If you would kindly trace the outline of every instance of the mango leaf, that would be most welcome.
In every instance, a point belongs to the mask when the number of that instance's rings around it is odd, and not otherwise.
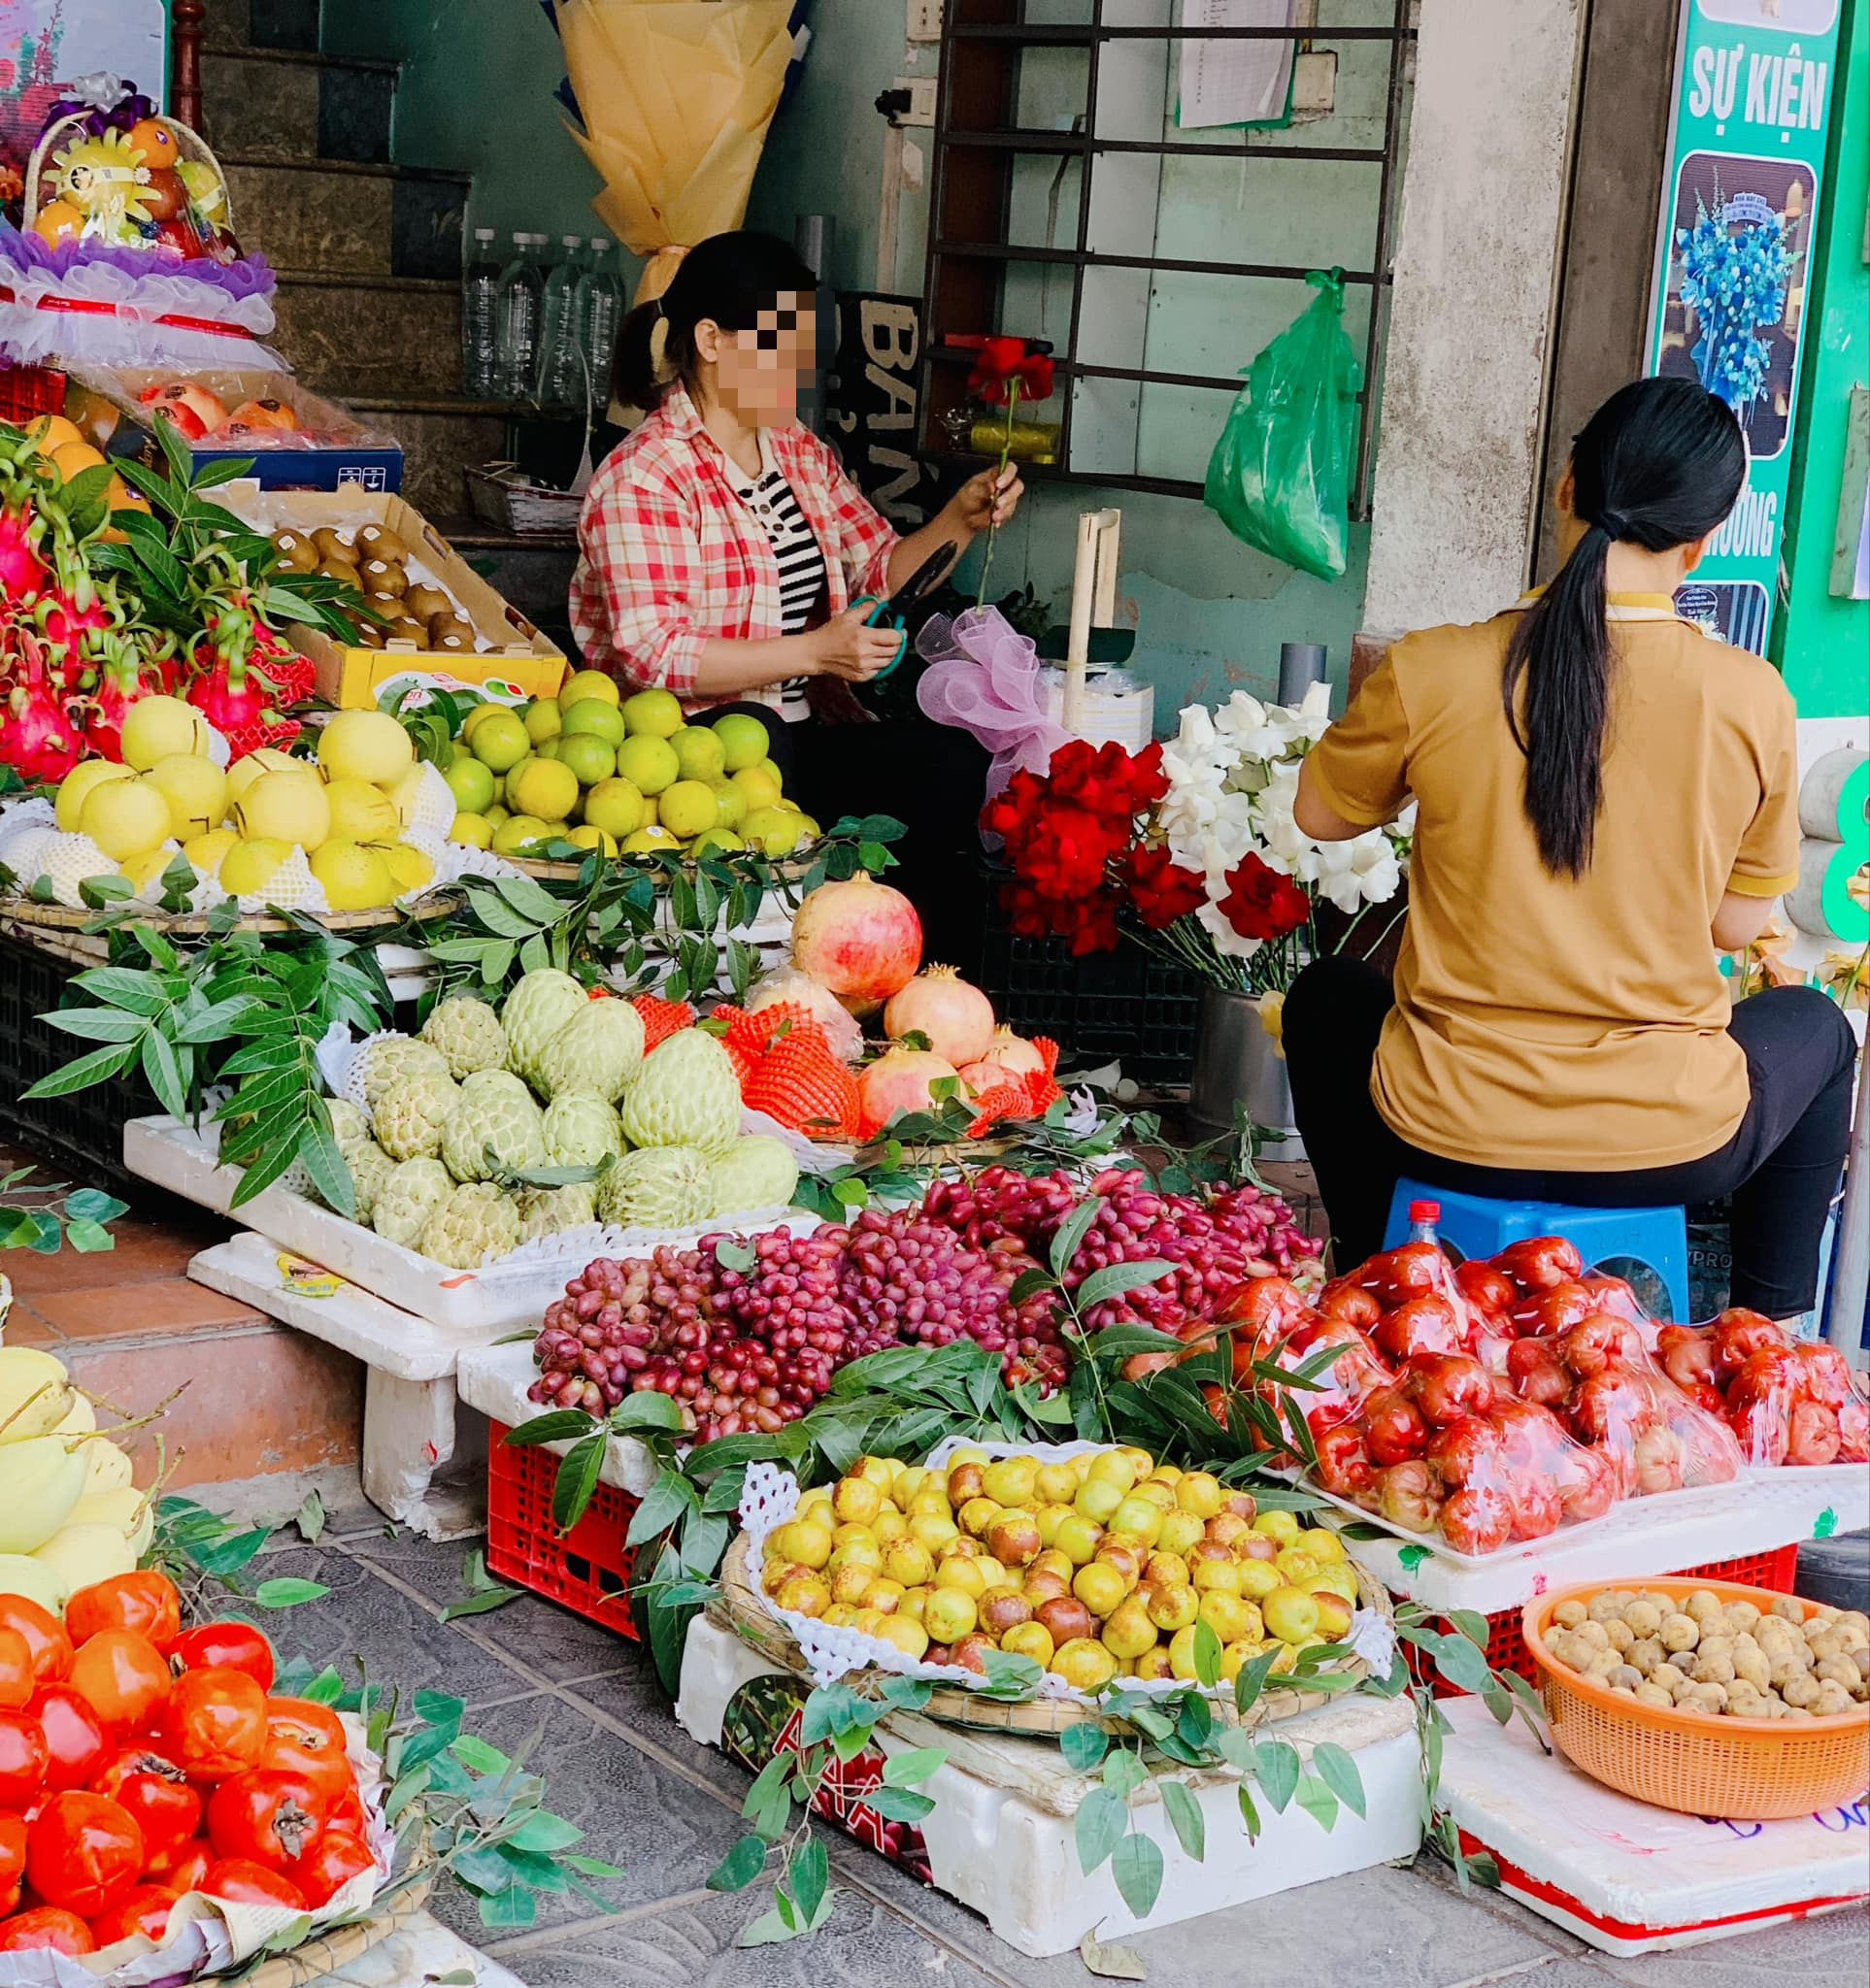
[[[1180,1780],[1165,1777],[1158,1784],[1165,1811],[1183,1850],[1197,1862],[1205,1858],[1205,1821],[1199,1805],[1191,1791]]]
[[[1109,1737],[1100,1726],[1088,1721],[1066,1729],[1060,1736],[1060,1748],[1068,1766],[1078,1773],[1088,1773],[1102,1761],[1109,1748]]]
[[[1140,1919],[1147,1918],[1159,1896],[1164,1869],[1163,1852],[1153,1839],[1143,1835],[1131,1834],[1123,1837],[1116,1846],[1112,1856],[1113,1876],[1120,1896],[1134,1916]]]
[[[764,1866],[767,1850],[767,1843],[759,1836],[748,1835],[741,1837],[705,1881],[707,1889],[718,1891],[734,1891],[746,1888],[758,1877]]]
[[[885,1819],[910,1823],[918,1822],[933,1811],[936,1805],[932,1799],[913,1790],[902,1788],[879,1787],[868,1792],[860,1798],[864,1805]]]
[[[885,1761],[883,1777],[885,1785],[901,1787],[912,1786],[928,1778],[947,1762],[946,1749],[935,1747],[920,1747],[890,1754]]]
[[[1089,1875],[1111,1857],[1128,1826],[1127,1809],[1121,1797],[1107,1787],[1099,1786],[1091,1790],[1080,1805],[1074,1822],[1074,1837],[1083,1874]]]
[[[1307,1774],[1301,1777],[1296,1792],[1297,1802],[1328,1835],[1334,1827],[1340,1806],[1337,1798],[1323,1780],[1315,1775]]]
[[[823,1842],[816,1837],[810,1837],[794,1852],[787,1862],[785,1883],[797,1909],[809,1927],[817,1920],[828,1888],[828,1858]]]
[[[1336,1798],[1360,1818],[1366,1814],[1366,1798],[1359,1771],[1353,1758],[1345,1748],[1333,1742],[1319,1742],[1314,1745],[1311,1764],[1315,1773]]]
[[[1082,1314],[1102,1302],[1148,1285],[1172,1273],[1174,1267],[1165,1261],[1152,1259],[1105,1266],[1085,1278],[1074,1295],[1077,1308]]]
[[[1286,1741],[1274,1740],[1257,1743],[1255,1750],[1255,1777],[1276,1812],[1284,1812],[1296,1790],[1301,1776],[1300,1756],[1292,1745]]]

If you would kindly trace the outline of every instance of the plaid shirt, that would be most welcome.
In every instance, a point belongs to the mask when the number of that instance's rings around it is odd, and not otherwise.
[[[580,552],[570,590],[570,624],[588,665],[608,671],[629,688],[667,687],[691,711],[726,700],[696,695],[700,652],[709,639],[775,639],[783,633],[780,573],[767,533],[736,492],[732,464],[703,425],[689,394],[679,384],[597,470],[578,522]],[[887,560],[899,537],[865,498],[824,444],[800,424],[767,430],[769,449],[826,553],[828,610],[834,616],[860,595],[886,592]],[[743,696],[779,707],[778,680]]]

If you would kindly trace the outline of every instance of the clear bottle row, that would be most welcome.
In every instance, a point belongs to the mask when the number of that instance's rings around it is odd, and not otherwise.
[[[514,232],[507,263],[499,261],[494,229],[477,227],[463,275],[462,386],[469,398],[535,403],[548,408],[583,409],[587,401],[600,412],[608,404],[613,350],[623,309],[623,285],[609,240],[563,235],[555,257],[545,233]]]

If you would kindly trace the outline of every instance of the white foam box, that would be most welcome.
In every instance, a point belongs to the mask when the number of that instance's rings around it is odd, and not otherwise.
[[[1698,1944],[1857,1904],[1870,1894],[1864,1803],[1812,1816],[1766,1822],[1733,1822],[1682,1814],[1639,1803],[1586,1776],[1557,1753],[1546,1754],[1519,1721],[1501,1728],[1478,1699],[1446,1700],[1440,1707],[1453,1729],[1445,1741],[1439,1799],[1460,1830],[1465,1850],[1491,1858],[1507,1895],[1604,1952],[1625,1955]]]
[[[1392,1537],[1358,1541],[1355,1555],[1389,1591],[1442,1613],[1458,1607],[1487,1615],[1521,1607],[1535,1596],[1575,1582],[1656,1575],[1770,1551],[1796,1542],[1852,1532],[1870,1525],[1870,1471],[1858,1465],[1751,1471],[1733,1483],[1620,1503],[1599,1520],[1473,1561],[1459,1562],[1435,1550],[1430,1541]]]
[[[659,1242],[689,1248],[700,1235],[722,1226],[715,1222],[680,1232],[614,1232],[604,1243],[555,1238],[548,1254],[537,1244],[476,1270],[453,1270],[404,1248],[278,1182],[233,1210],[241,1169],[220,1165],[208,1139],[167,1115],[127,1121],[123,1132],[126,1170],[218,1213],[229,1213],[270,1240],[407,1312],[474,1342],[505,1329],[539,1324],[548,1306],[562,1294],[566,1281],[595,1255],[646,1255]],[[732,1223],[738,1233],[756,1234],[784,1226],[808,1231],[817,1225],[816,1216],[773,1213]]]
[[[490,1419],[511,1429],[549,1410],[527,1398],[527,1390],[537,1375],[529,1342],[510,1342],[462,1351],[453,1374],[460,1401]],[[661,1468],[649,1447],[634,1436],[610,1436],[600,1480],[639,1499],[651,1489]],[[562,1456],[572,1446],[568,1441],[547,1445],[553,1454]]]
[[[1366,1796],[1366,1817],[1342,1810],[1328,1835],[1293,1803],[1280,1815],[1260,1802],[1262,1832],[1253,1843],[1245,1835],[1233,1773],[1181,1773],[1204,1814],[1207,1854],[1199,1863],[1181,1849],[1152,1779],[1132,1797],[1133,1825],[1159,1844],[1165,1861],[1161,1893],[1146,1923],[1137,1921],[1119,1895],[1108,1862],[1086,1877],[1081,1870],[1074,1838],[1075,1810],[1096,1780],[1070,1771],[1054,1739],[1005,1737],[898,1713],[875,1731],[870,1758],[861,1755],[841,1773],[831,1820],[985,1917],[994,1935],[1021,1953],[1041,1957],[1074,1952],[1088,1930],[1107,1940],[1190,1919],[1319,1880],[1415,1856],[1420,1838],[1421,1770],[1412,1703],[1353,1694],[1276,1727],[1307,1758],[1314,1744],[1332,1740],[1355,1755]],[[810,1682],[781,1670],[704,1613],[689,1627],[676,1709],[679,1722],[700,1743],[721,1747],[730,1704],[747,1685],[770,1677],[803,1692]],[[861,1802],[863,1788],[876,1785],[888,1753],[923,1746],[944,1748],[949,1760],[919,1787],[936,1805],[918,1826],[885,1825]]]

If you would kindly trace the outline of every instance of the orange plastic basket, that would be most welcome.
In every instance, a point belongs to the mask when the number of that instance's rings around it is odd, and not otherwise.
[[[1526,1606],[1522,1619],[1523,1640],[1538,1668],[1553,1741],[1574,1766],[1602,1783],[1653,1806],[1706,1817],[1748,1821],[1793,1817],[1854,1802],[1870,1787],[1870,1706],[1834,1716],[1795,1722],[1746,1719],[1666,1709],[1625,1698],[1557,1663],[1543,1640],[1556,1607],[1569,1600],[1586,1602],[1607,1589],[1640,1587],[1683,1599],[1704,1588],[1725,1603],[1749,1601],[1766,1612],[1785,1596],[1744,1585],[1678,1576],[1572,1585],[1541,1595]],[[1803,1603],[1808,1620],[1819,1605]]]

